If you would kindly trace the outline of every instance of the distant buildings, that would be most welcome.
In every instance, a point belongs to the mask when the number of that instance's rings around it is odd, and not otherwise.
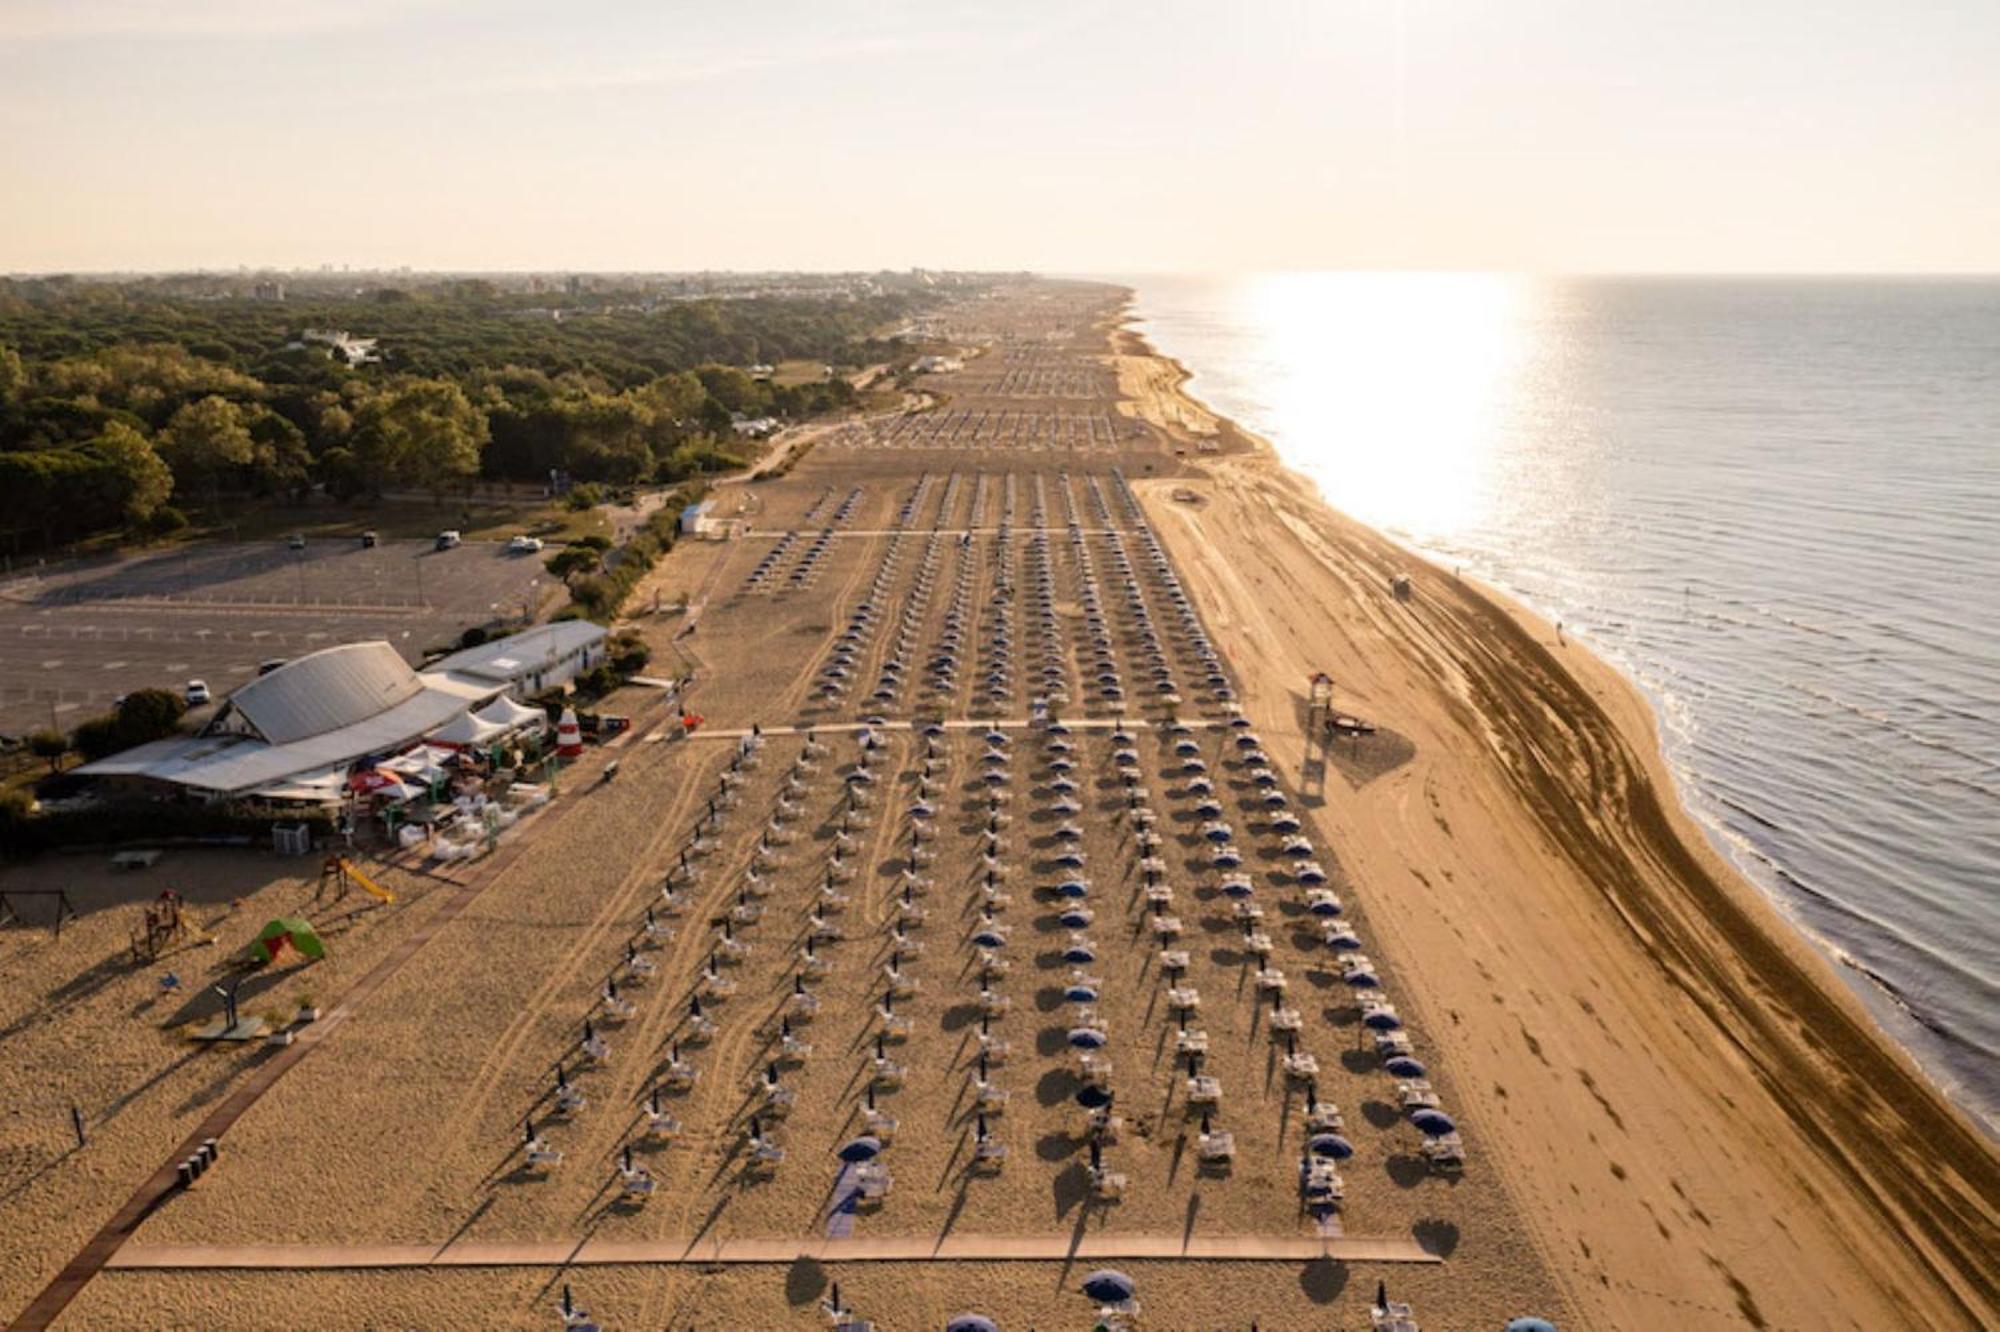
[[[281,303],[285,300],[286,294],[285,284],[277,281],[261,281],[253,285],[252,293],[255,301]]]
[[[911,366],[915,373],[949,373],[962,370],[964,363],[961,359],[937,355],[925,355],[916,359]]]

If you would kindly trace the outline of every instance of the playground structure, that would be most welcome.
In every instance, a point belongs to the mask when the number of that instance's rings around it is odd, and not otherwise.
[[[195,935],[187,921],[183,900],[176,891],[163,890],[156,901],[145,906],[142,923],[132,931],[130,942],[131,955],[135,964],[151,963],[172,946],[191,941]]]
[[[315,902],[323,901],[331,890],[333,900],[337,901],[345,897],[351,887],[357,887],[386,904],[393,904],[396,899],[394,893],[375,882],[344,856],[335,853],[325,858],[315,895]]]
[[[310,923],[299,917],[279,917],[269,921],[249,947],[248,956],[254,965],[270,965],[288,946],[303,959],[317,960],[325,957],[325,947]]]
[[[26,898],[40,898],[53,899],[56,907],[51,926],[54,937],[59,939],[64,921],[81,917],[65,889],[14,889],[0,890],[0,926],[17,923],[25,925],[29,923],[21,910],[20,900]]]

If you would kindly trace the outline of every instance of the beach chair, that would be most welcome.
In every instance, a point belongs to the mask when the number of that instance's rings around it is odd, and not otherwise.
[[[1406,1081],[1400,1081],[1395,1085],[1401,1106],[1406,1111],[1424,1108],[1436,1108],[1439,1104],[1439,1098],[1429,1082],[1422,1079],[1414,1079]]]
[[[1121,1200],[1126,1192],[1129,1181],[1125,1174],[1099,1166],[1089,1169],[1089,1183],[1093,1198],[1101,1202],[1111,1202]]]
[[[1011,1010],[1011,999],[1004,994],[982,987],[978,995],[978,1006],[982,1015],[989,1018],[1004,1016]]]
[[[1084,1052],[1078,1057],[1077,1075],[1084,1084],[1092,1086],[1103,1087],[1108,1086],[1113,1072],[1113,1063],[1103,1055],[1093,1052]]]
[[[1190,953],[1184,949],[1162,949],[1158,955],[1158,962],[1163,971],[1170,973],[1182,973],[1188,970],[1190,963]]]
[[[559,1166],[563,1159],[563,1152],[553,1146],[542,1136],[534,1132],[531,1125],[523,1149],[524,1169],[545,1174]]]
[[[1414,1316],[1412,1308],[1407,1302],[1385,1301],[1370,1307],[1371,1332],[1420,1332],[1419,1325]]]
[[[1297,1082],[1306,1082],[1316,1078],[1319,1073],[1319,1066],[1315,1056],[1308,1052],[1298,1051],[1286,1056],[1283,1062],[1284,1072],[1288,1079]]]
[[[1155,915],[1150,922],[1150,930],[1160,942],[1167,943],[1181,936],[1184,931],[1183,923],[1177,915]]]
[[[1222,1083],[1214,1075],[1198,1074],[1186,1078],[1183,1091],[1190,1111],[1213,1111],[1219,1108],[1222,1098]]]
[[[1197,1028],[1184,1028],[1176,1031],[1175,1044],[1175,1053],[1177,1058],[1184,1058],[1189,1055],[1204,1055],[1209,1052],[1210,1045],[1208,1033],[1204,1030]]]
[[[1190,985],[1176,985],[1169,987],[1166,993],[1166,1001],[1170,1009],[1185,1013],[1194,1013],[1200,1010],[1202,1002],[1200,993],[1197,987]]]
[[[1009,1091],[982,1079],[974,1081],[974,1109],[982,1115],[996,1116],[1004,1113],[1009,1101],[1010,1095]]]
[[[1197,1159],[1201,1165],[1213,1167],[1228,1165],[1233,1162],[1234,1152],[1233,1134],[1225,1130],[1210,1130],[1199,1133],[1197,1141]]]
[[[1272,1010],[1269,1020],[1269,1029],[1274,1040],[1280,1039],[1287,1035],[1294,1035],[1302,1029],[1303,1020],[1299,1010],[1286,1005],[1280,1005]]]
[[[633,1165],[628,1147],[625,1153],[623,1161],[618,1170],[620,1199],[629,1203],[643,1203],[651,1198],[657,1187],[657,1182],[645,1167]]]
[[[1435,1169],[1446,1172],[1454,1172],[1464,1169],[1466,1159],[1461,1135],[1455,1132],[1425,1140],[1420,1150],[1425,1160]]]
[[[1288,980],[1282,969],[1267,967],[1256,972],[1254,976],[1255,987],[1259,993],[1269,995],[1282,995],[1288,988]]]

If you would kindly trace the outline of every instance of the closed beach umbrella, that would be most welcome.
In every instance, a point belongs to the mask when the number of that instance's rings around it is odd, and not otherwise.
[[[1104,1033],[1092,1028],[1081,1027],[1069,1030],[1067,1039],[1070,1046],[1079,1049],[1101,1049],[1106,1043],[1106,1037]]]
[[[842,1161],[849,1163],[858,1163],[871,1160],[878,1156],[882,1149],[882,1142],[874,1135],[861,1135],[842,1145],[837,1154]]]
[[[1098,992],[1094,987],[1079,984],[1067,987],[1063,992],[1063,997],[1067,1002],[1076,1003],[1089,1003],[1096,1002],[1098,998]]]
[[[999,1332],[999,1326],[991,1319],[981,1315],[971,1314],[961,1314],[950,1319],[945,1325],[944,1332]]]
[[[1116,1303],[1132,1298],[1136,1287],[1131,1277],[1113,1269],[1102,1269],[1091,1273],[1084,1278],[1081,1288],[1084,1294],[1095,1300],[1108,1303]]]
[[[1385,1060],[1383,1066],[1385,1070],[1396,1077],[1405,1078],[1418,1078],[1426,1076],[1427,1068],[1421,1061],[1411,1056],[1399,1055]]]
[[[1078,964],[1094,962],[1097,958],[1094,950],[1086,945],[1074,944],[1065,949],[1063,956],[1065,961]]]
[[[1411,1113],[1410,1117],[1411,1123],[1427,1136],[1439,1137],[1456,1131],[1456,1126],[1451,1117],[1440,1110],[1429,1107],[1421,1107]]]
[[[1322,1133],[1312,1136],[1308,1141],[1308,1148],[1314,1155],[1337,1160],[1350,1159],[1354,1151],[1352,1144],[1342,1136],[1332,1133]]]

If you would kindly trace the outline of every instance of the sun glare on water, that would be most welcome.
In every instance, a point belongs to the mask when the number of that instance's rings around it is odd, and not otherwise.
[[[1311,272],[1261,275],[1238,287],[1250,325],[1267,340],[1258,359],[1272,372],[1263,387],[1271,429],[1334,505],[1368,522],[1421,538],[1446,538],[1475,520],[1495,479],[1495,443],[1526,348],[1534,289],[1531,280],[1501,274]]]

